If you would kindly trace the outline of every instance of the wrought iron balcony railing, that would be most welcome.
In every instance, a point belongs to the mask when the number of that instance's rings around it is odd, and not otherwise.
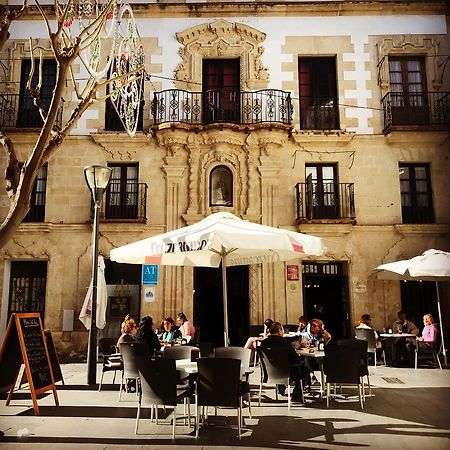
[[[35,106],[31,97],[18,94],[4,93],[0,93],[0,128],[42,128],[43,122],[36,106]],[[60,128],[62,124],[62,117],[65,99],[61,98],[61,103],[55,124]],[[44,107],[48,107],[51,101],[51,97],[44,97],[41,99]]]
[[[306,183],[297,183],[295,186],[296,193],[297,217],[297,221],[308,221],[318,219],[355,219],[354,190],[354,183]]]
[[[339,116],[339,110],[338,99],[328,97],[324,98],[316,97],[310,97],[300,96],[300,130],[336,130],[340,129]]]
[[[155,93],[152,106],[153,119],[155,124],[170,123],[183,123],[199,125],[203,124],[216,123],[253,124],[262,123],[278,123],[290,125],[292,121],[292,106],[290,93],[279,90],[262,90],[253,92],[229,90],[210,90],[203,92],[191,92],[183,90],[171,89]]]
[[[147,206],[146,208],[148,184],[144,183],[137,183],[133,181],[128,181],[124,183],[112,181],[109,185],[101,205],[100,216],[100,220],[112,222],[145,222],[147,218],[146,216]],[[91,203],[91,220],[93,217],[93,203]]]
[[[413,125],[426,126],[446,126],[450,125],[450,92],[429,92],[409,93],[389,92],[381,99],[384,117],[384,128],[391,126],[409,126]]]

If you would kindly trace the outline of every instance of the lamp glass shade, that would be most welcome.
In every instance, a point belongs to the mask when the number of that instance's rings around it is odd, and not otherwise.
[[[91,191],[95,191],[97,189],[106,189],[109,183],[111,175],[112,169],[106,166],[96,165],[92,165],[90,166],[85,166],[84,170],[86,181]]]

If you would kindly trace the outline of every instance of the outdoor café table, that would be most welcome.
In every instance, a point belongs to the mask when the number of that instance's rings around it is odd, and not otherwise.
[[[325,388],[325,380],[323,362],[325,354],[324,351],[320,351],[315,348],[301,348],[296,350],[297,354],[309,358],[313,358],[318,362],[321,374],[321,380],[320,399],[322,400]]]
[[[195,361],[191,361],[191,359],[179,359],[181,360],[176,360],[176,369],[179,370],[183,370],[188,373],[191,374],[196,374],[198,371],[197,362]]]
[[[390,351],[392,362],[393,363],[395,363],[395,350],[393,338],[402,339],[405,346],[406,344],[406,338],[416,338],[416,335],[415,335],[411,333],[382,333],[381,332],[380,337],[381,338],[389,339],[385,342],[389,342],[390,347]]]

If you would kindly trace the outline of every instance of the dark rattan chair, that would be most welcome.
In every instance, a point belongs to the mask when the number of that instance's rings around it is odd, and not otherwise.
[[[131,380],[135,380],[135,384],[136,394],[139,395],[140,388],[139,373],[138,374],[137,358],[140,357],[150,358],[149,351],[147,344],[134,342],[120,343],[119,349],[122,355],[123,365],[122,379],[118,399],[120,402],[124,384],[127,383]],[[127,387],[125,391],[129,391]]]
[[[101,378],[99,386],[99,391],[101,391],[104,376],[105,372],[114,371],[113,381],[113,385],[115,382],[116,372],[118,371],[123,372],[123,365],[122,358],[115,345],[116,341],[112,338],[100,338],[98,342],[99,349],[102,354],[103,361],[102,372]]]
[[[370,329],[356,328],[355,331],[355,335],[357,339],[364,340],[368,342],[368,349],[367,351],[373,355],[374,363],[374,367],[376,367],[376,339],[374,330]],[[382,357],[384,361],[384,365],[386,366],[386,360],[384,348],[382,352]]]

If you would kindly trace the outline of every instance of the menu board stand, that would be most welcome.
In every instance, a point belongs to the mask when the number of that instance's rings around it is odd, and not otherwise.
[[[37,401],[37,396],[52,389],[56,406],[59,405],[52,368],[52,364],[49,355],[46,340],[39,313],[17,313],[11,315],[0,352],[0,392],[9,392],[6,403],[8,406],[12,398],[15,386],[22,362],[24,363],[26,376],[28,381],[31,393],[35,415],[39,415],[39,407]]]

